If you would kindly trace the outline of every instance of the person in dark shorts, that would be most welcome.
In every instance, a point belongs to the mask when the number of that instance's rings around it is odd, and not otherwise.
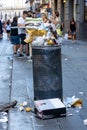
[[[25,23],[25,19],[28,15],[28,12],[27,11],[23,11],[23,13],[22,17],[18,18],[18,25],[19,29],[18,27],[18,32],[20,39],[21,43],[20,44],[20,51],[19,58],[24,57],[23,52],[23,48],[24,44],[25,46],[26,50],[25,48],[26,52],[26,55],[30,54],[29,53],[28,48],[28,44],[25,43],[24,40],[26,37]]]
[[[13,21],[11,24],[11,42],[14,46],[13,45],[14,56],[18,55],[17,54],[17,51],[19,47],[20,43],[19,35],[18,34],[17,21],[17,19],[19,18],[15,17],[14,16]]]

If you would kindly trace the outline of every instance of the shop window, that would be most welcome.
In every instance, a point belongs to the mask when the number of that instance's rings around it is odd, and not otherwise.
[[[85,7],[84,18],[87,23],[87,0],[85,0]]]

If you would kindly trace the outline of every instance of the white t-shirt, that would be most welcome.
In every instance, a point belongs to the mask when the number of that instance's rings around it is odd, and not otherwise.
[[[11,29],[11,25],[9,24],[10,25],[6,25],[6,30],[10,31]]]
[[[26,33],[25,29],[21,27],[22,28],[18,28],[18,34],[26,34]],[[18,24],[25,24],[25,19],[22,18],[24,17],[20,17],[19,19],[18,17]]]

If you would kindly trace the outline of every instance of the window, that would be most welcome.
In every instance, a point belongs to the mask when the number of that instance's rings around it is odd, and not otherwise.
[[[87,20],[87,0],[85,0],[85,7],[84,18],[86,22]]]

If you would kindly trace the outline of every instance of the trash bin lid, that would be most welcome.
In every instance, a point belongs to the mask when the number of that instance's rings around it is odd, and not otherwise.
[[[48,46],[32,46],[32,49],[43,49],[47,50],[45,49],[49,50],[53,50],[60,49],[62,47],[59,45],[52,46],[50,45]]]

